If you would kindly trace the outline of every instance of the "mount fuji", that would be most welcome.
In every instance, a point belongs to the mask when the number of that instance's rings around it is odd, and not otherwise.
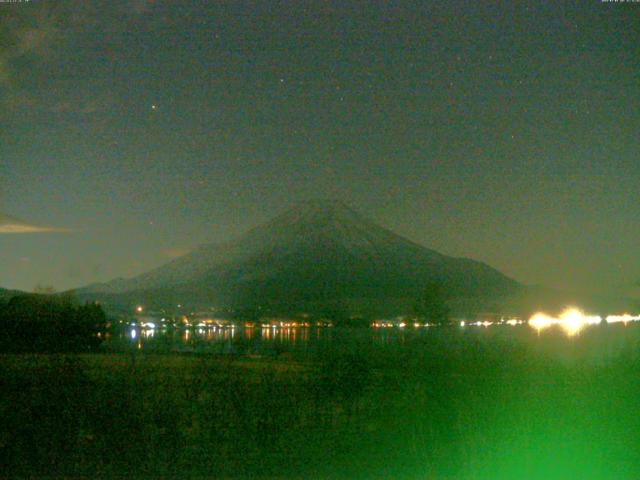
[[[95,284],[75,292],[79,297],[122,306],[130,306],[142,302],[156,307],[183,304],[198,307],[214,305],[233,308],[265,306],[277,312],[313,310],[330,303],[347,302],[356,309],[398,311],[415,301],[428,283],[438,282],[444,285],[451,299],[466,299],[484,308],[487,303],[511,295],[521,288],[517,282],[484,263],[466,258],[451,257],[420,245],[375,224],[341,202],[333,201],[306,201],[297,205],[264,224],[254,228],[233,241],[221,244],[207,244],[154,270],[129,279],[118,279],[102,284]]]

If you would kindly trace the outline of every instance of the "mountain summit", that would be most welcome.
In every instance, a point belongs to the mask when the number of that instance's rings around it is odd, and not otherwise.
[[[373,223],[341,202],[331,201],[306,201],[297,205],[266,223],[252,229],[233,242],[205,245],[154,270],[131,279],[119,279],[109,283],[89,287],[76,293],[97,298],[172,304],[213,305],[241,307],[267,305],[276,310],[316,308],[327,303],[354,302],[364,305],[396,305],[414,303],[428,283],[436,281],[445,285],[452,298],[495,298],[513,293],[519,286],[516,282],[483,263],[468,259],[446,256],[411,241]]]

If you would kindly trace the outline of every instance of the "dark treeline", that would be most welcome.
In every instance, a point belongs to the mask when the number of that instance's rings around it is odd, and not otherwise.
[[[439,281],[427,282],[417,296],[413,297],[409,295],[402,299],[402,305],[396,305],[395,309],[389,306],[381,307],[376,298],[367,298],[353,299],[346,298],[326,299],[314,303],[286,302],[281,301],[260,303],[250,301],[220,313],[236,321],[250,321],[259,322],[271,319],[286,318],[312,322],[331,322],[334,326],[353,327],[369,327],[371,323],[382,318],[404,317],[411,320],[409,326],[415,321],[441,325],[452,324],[452,310],[449,304],[452,298],[453,288],[445,282]]]
[[[100,306],[95,304],[76,305],[71,298],[40,295],[21,295],[12,298],[7,302],[0,302],[0,352],[68,352],[89,351],[98,347],[102,340],[100,334],[106,330],[107,320],[104,312]]]

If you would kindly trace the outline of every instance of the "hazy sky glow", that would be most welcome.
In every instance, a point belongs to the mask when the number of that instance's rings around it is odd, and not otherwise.
[[[522,282],[570,288],[627,290],[640,279],[637,233],[640,229],[640,4],[588,2],[388,2],[229,2],[127,1],[95,2],[58,0],[0,4],[0,212],[39,224],[71,229],[75,233],[0,235],[0,286],[27,289],[46,283],[60,289],[140,273],[207,241],[224,240],[242,232],[300,200],[311,197],[336,197],[394,231],[444,253],[480,259]]]

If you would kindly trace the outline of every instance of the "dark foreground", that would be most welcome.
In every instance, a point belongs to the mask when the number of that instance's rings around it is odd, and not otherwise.
[[[0,355],[0,478],[226,478],[535,479],[640,479],[640,363],[635,352],[624,349],[599,362],[566,361],[523,343],[450,334],[410,338],[402,344],[328,347],[305,357],[284,353],[274,358],[138,353],[51,355]],[[558,348],[577,348],[586,339],[561,340]]]

